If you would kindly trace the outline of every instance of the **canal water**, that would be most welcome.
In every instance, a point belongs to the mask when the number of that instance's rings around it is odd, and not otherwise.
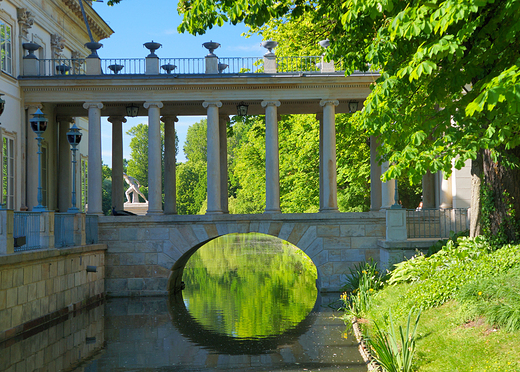
[[[368,371],[357,350],[357,343],[340,318],[342,313],[337,311],[339,294],[321,296],[316,289],[317,271],[311,260],[297,248],[283,241],[260,234],[233,234],[216,239],[199,249],[190,259],[183,273],[185,288],[182,292],[168,297],[142,298],[111,298],[104,304],[69,315],[56,324],[33,335],[27,335],[0,348],[0,370],[30,371],[112,372],[229,371]]]

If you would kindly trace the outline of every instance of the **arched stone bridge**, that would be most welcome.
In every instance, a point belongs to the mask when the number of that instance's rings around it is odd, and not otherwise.
[[[322,291],[338,291],[344,283],[345,275],[354,264],[372,258],[379,262],[378,241],[385,239],[385,212],[341,213],[321,213],[312,214],[269,214],[247,215],[197,215],[108,216],[99,218],[99,242],[108,245],[106,257],[106,290],[108,295],[150,295],[163,294],[169,290],[178,288],[181,282],[183,269],[190,256],[205,243],[219,236],[234,233],[262,233],[280,238],[293,244],[302,250],[312,259],[318,270],[318,288]]]

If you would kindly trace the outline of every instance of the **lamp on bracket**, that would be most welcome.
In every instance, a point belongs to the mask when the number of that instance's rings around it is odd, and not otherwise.
[[[237,106],[237,115],[240,116],[246,116],[248,111],[248,105],[243,101],[241,101]]]
[[[126,107],[126,110],[127,116],[132,117],[137,117],[139,112],[139,107],[131,103],[130,105]]]
[[[352,113],[357,111],[358,109],[358,102],[356,101],[349,101],[349,113]]]

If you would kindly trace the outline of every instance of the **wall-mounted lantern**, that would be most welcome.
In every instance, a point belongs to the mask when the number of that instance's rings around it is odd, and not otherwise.
[[[248,111],[248,105],[246,104],[242,101],[237,106],[237,115],[240,116],[246,116]]]

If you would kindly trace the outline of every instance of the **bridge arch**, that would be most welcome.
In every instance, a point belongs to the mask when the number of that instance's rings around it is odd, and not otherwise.
[[[241,232],[239,233],[233,232],[220,235],[210,238],[205,241],[199,243],[194,246],[186,251],[180,258],[176,260],[172,267],[170,276],[168,280],[168,291],[171,293],[176,293],[183,289],[183,284],[182,280],[184,269],[191,256],[196,252],[202,247],[211,241],[220,237],[231,234],[243,234],[254,233],[266,235],[277,238],[282,241],[287,241],[273,234],[267,234],[254,231],[253,232],[249,231],[250,232]],[[302,249],[294,244],[291,244],[306,254],[316,267],[317,275],[316,286],[319,290],[320,286],[320,272],[318,266],[306,252]]]
[[[287,241],[303,251],[315,264],[318,274],[318,290],[322,292],[335,292],[340,290],[345,279],[345,275],[354,264],[371,259],[380,260],[378,242],[386,237],[385,213],[379,212],[341,213],[320,213],[311,214],[206,215],[192,215],[186,216],[172,215],[128,216],[127,217],[105,216],[99,218],[99,243],[107,245],[105,285],[106,294],[117,296],[146,295],[161,295],[181,285],[182,269],[191,255],[204,244],[217,237],[233,233],[261,233]]]

